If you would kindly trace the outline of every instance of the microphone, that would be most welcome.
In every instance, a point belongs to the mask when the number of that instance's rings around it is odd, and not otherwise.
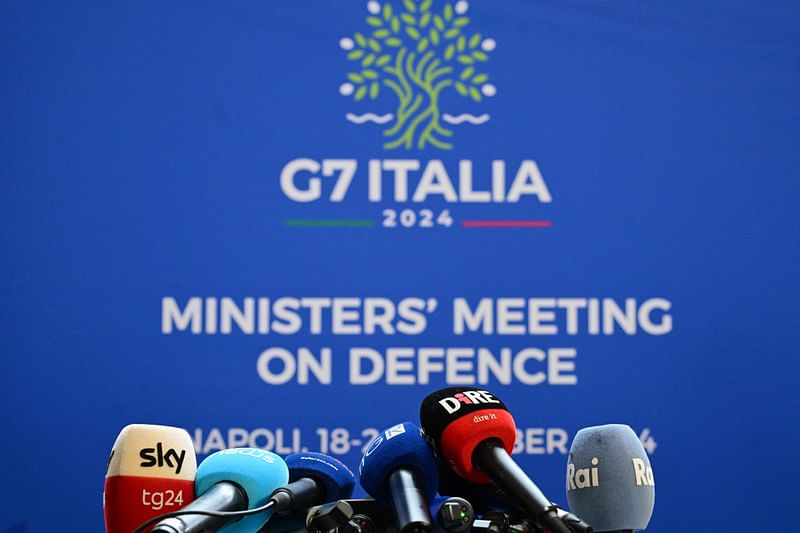
[[[394,511],[399,533],[433,533],[435,529],[432,522],[428,504],[435,496],[438,483],[437,461],[430,447],[417,426],[410,422],[404,422],[379,433],[370,443],[361,461],[359,469],[361,486],[374,498],[380,502],[389,503]]]
[[[133,424],[124,427],[115,440],[108,463],[104,482],[103,501],[105,529],[107,533],[129,533],[138,525],[167,511],[179,509],[194,499],[194,482],[197,469],[196,458],[191,438],[185,430],[176,427],[142,424]]]
[[[620,533],[646,529],[653,511],[655,495],[655,483],[649,459],[639,439],[628,425],[612,424],[581,429],[575,436],[569,454],[566,483],[568,501],[571,510],[591,524],[597,532]]]
[[[338,531],[347,529],[354,514],[354,510],[348,501],[344,500],[333,501],[310,509],[306,517],[306,531],[313,533],[318,533]]]
[[[271,494],[270,499],[276,501],[273,510],[277,512],[284,512],[307,508],[325,503],[349,498],[352,494],[355,486],[355,476],[346,465],[334,458],[320,453],[307,452],[289,455],[285,459],[289,474],[289,484],[276,490]]]
[[[420,411],[421,425],[439,455],[449,467],[466,480],[475,483],[493,482],[515,501],[528,517],[553,533],[572,533],[558,516],[556,508],[510,456],[517,435],[514,420],[503,403],[487,391],[456,387],[451,387],[432,393],[423,400]]]
[[[507,527],[516,522],[522,521],[521,508],[510,499],[502,490],[492,483],[484,484],[477,484],[465,482],[451,471],[440,469],[440,476],[439,493],[457,495],[470,501],[476,513],[480,514],[483,521],[481,527],[487,526],[486,520],[493,520],[498,517],[505,517],[504,522]],[[590,525],[574,514],[563,509],[555,503],[551,502],[556,508],[558,516],[573,533],[592,533],[593,530]],[[496,529],[502,530],[502,526],[497,526]]]
[[[473,533],[549,533],[549,530],[544,530],[533,523],[529,519],[503,512],[498,511],[485,514],[474,521],[473,529]]]
[[[259,533],[311,533],[337,530],[340,533],[362,533],[395,532],[394,515],[390,508],[373,499],[344,499],[324,505],[310,508],[306,516],[289,515],[275,516]],[[474,513],[470,503],[461,498],[437,496],[431,503],[430,512],[438,533],[462,533],[469,530],[474,519]]]
[[[273,516],[267,524],[257,531],[259,533],[321,533],[336,530],[345,527],[355,514],[348,500],[338,500],[321,505],[317,505],[310,507],[303,513],[294,512]]]
[[[187,514],[165,518],[152,529],[152,533],[204,533],[217,530],[227,533],[251,533],[262,527],[274,512],[271,508],[246,516],[235,522],[236,516],[211,516],[198,513],[190,515],[190,511],[207,512],[243,511],[263,507],[275,489],[286,484],[290,476],[285,461],[272,452],[251,448],[236,448],[217,452],[207,457],[198,467],[195,488],[198,498],[184,509]]]
[[[573,533],[593,533],[594,531],[593,527],[584,520],[575,514],[567,511],[559,507],[557,510],[559,518],[564,522]]]
[[[335,458],[319,453],[307,452],[289,455],[285,459],[289,472],[289,484],[274,490],[269,499],[275,502],[272,508],[276,512],[287,513],[274,518],[259,531],[274,533],[297,531],[305,531],[311,520],[319,518],[324,524],[328,517],[338,517],[340,506],[321,512],[319,505],[328,502],[338,502],[351,496],[355,486],[355,477],[348,467]],[[305,510],[305,516],[301,517],[292,511]],[[351,518],[348,514],[343,524]],[[337,518],[331,518],[328,522]]]
[[[463,498],[451,496],[439,496],[431,503],[431,513],[437,526],[439,531],[446,533],[464,533],[470,529],[475,519],[475,513],[470,502]]]

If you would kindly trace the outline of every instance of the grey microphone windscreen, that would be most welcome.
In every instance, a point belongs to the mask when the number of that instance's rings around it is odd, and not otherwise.
[[[628,425],[611,424],[581,429],[575,436],[569,455],[566,484],[568,501],[572,512],[590,524],[596,532],[604,532],[645,529],[653,513],[655,494],[655,483],[649,459],[638,437]]]

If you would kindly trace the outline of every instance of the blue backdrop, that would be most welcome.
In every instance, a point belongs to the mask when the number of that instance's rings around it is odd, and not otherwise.
[[[107,455],[120,428],[132,422],[185,426],[203,455],[229,445],[256,444],[284,453],[304,448],[335,454],[354,468],[374,430],[417,418],[423,396],[448,384],[471,383],[496,393],[510,406],[521,431],[517,458],[551,498],[564,502],[565,451],[579,427],[614,422],[630,423],[649,448],[657,482],[656,510],[648,530],[778,531],[790,520],[798,470],[790,445],[797,441],[798,245],[800,150],[800,8],[786,2],[615,2],[446,0],[301,2],[4,2],[0,8],[1,63],[0,226],[2,453],[0,531],[102,530],[101,492]]]

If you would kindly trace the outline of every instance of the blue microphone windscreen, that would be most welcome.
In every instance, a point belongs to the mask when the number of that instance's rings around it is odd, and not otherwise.
[[[437,461],[431,448],[418,427],[409,421],[392,427],[378,434],[369,444],[360,464],[359,471],[361,486],[374,498],[385,503],[389,503],[388,478],[398,468],[405,467],[416,472],[422,484],[427,500],[430,501],[435,497],[438,484],[438,470]]]
[[[204,493],[213,485],[221,481],[235,482],[247,493],[249,510],[264,505],[274,490],[288,483],[289,473],[285,461],[274,453],[258,449],[248,448],[236,448],[217,452],[207,457],[198,467],[195,484],[196,493],[198,497]],[[251,516],[246,516],[239,520],[228,524],[218,531],[225,533],[251,533],[258,530],[272,516],[272,511],[268,510]]]
[[[567,469],[567,496],[571,511],[591,525],[596,532],[627,530],[643,530],[648,524],[654,508],[655,486],[652,469],[647,455],[639,439],[628,425],[613,424],[582,429],[576,434],[570,451]]]
[[[355,476],[345,464],[335,458],[319,453],[308,452],[289,455],[285,459],[289,472],[289,483],[302,478],[312,478],[321,483],[325,491],[325,501],[330,502],[350,498],[353,492],[355,484]]]

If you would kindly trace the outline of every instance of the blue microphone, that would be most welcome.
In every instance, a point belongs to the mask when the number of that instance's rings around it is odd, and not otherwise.
[[[241,511],[264,506],[275,489],[288,483],[289,473],[286,463],[278,455],[264,450],[249,448],[238,448],[220,451],[208,456],[198,467],[195,482],[196,499],[181,510],[181,515],[163,520],[154,526],[150,533],[197,533],[209,531],[219,531],[223,533],[251,533],[259,529],[271,517],[273,510],[269,509],[247,516],[235,521],[237,517],[226,517],[191,514],[191,511]]]
[[[307,452],[289,455],[285,459],[289,473],[289,484],[274,491],[269,498],[276,502],[272,509],[279,512],[284,512],[305,509],[313,506],[348,498],[352,495],[355,485],[355,476],[346,465],[334,458],[320,453]]]
[[[428,503],[435,498],[438,484],[438,465],[432,450],[418,427],[410,422],[404,422],[379,433],[368,446],[359,467],[361,485],[372,497],[381,502],[390,504],[394,511],[399,533],[408,533],[421,532],[431,533],[435,531],[432,521]]]

